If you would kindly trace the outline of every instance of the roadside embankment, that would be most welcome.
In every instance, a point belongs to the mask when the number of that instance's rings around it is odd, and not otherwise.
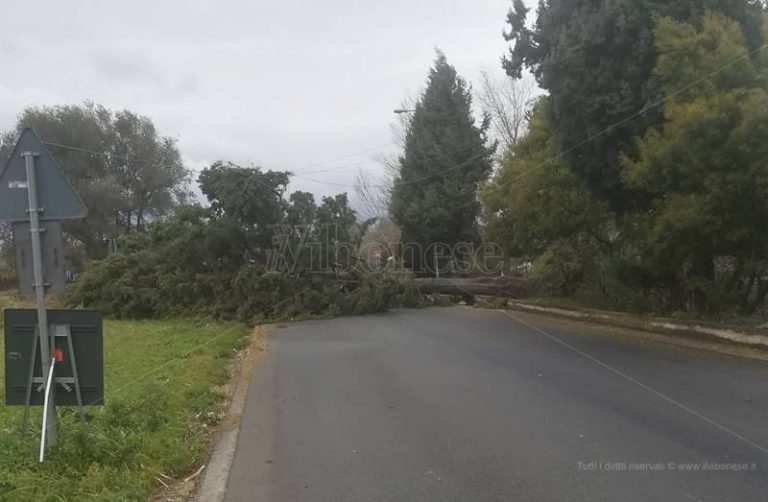
[[[768,329],[754,325],[741,325],[699,320],[681,320],[669,318],[636,315],[619,312],[554,305],[542,300],[525,301],[490,297],[477,297],[476,302],[477,307],[498,308],[575,322],[593,326],[620,329],[624,335],[629,333],[654,335],[660,341],[671,341],[678,345],[683,345],[691,347],[698,345],[705,349],[733,355],[743,355],[739,348],[748,349],[753,357],[757,351],[768,357]]]

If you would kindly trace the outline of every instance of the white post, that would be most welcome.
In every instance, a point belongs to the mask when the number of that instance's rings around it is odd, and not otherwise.
[[[39,214],[40,210],[37,199],[35,168],[35,159],[39,154],[32,152],[25,152],[21,154],[25,159],[29,208],[30,231],[33,259],[34,285],[37,313],[39,342],[43,377],[51,375],[51,353],[54,349],[54,345],[48,333],[48,326],[45,302],[45,287],[43,273],[42,253],[40,233],[41,233]],[[46,393],[46,401],[44,407],[45,416],[42,423],[48,429],[42,432],[47,439],[46,444],[50,446],[55,445],[57,436],[55,404],[54,403],[54,389],[52,384],[50,391]]]
[[[45,396],[41,436],[40,442],[39,461],[41,464],[44,460],[45,447],[48,443],[46,442],[47,432],[47,421],[49,409],[49,400],[53,385],[53,374],[55,367],[55,358],[50,360],[49,368],[49,372],[46,378],[45,389]]]

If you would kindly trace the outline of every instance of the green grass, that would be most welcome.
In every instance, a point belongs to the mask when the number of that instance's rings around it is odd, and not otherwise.
[[[162,321],[106,321],[104,326],[106,407],[88,409],[89,432],[82,434],[75,409],[59,409],[59,443],[50,451],[44,464],[37,463],[39,433],[20,438],[22,409],[0,406],[0,500],[143,500],[157,485],[160,474],[175,478],[193,471],[204,459],[208,434],[216,422],[216,410],[223,398],[215,387],[227,381],[228,356],[247,343],[247,328],[239,324],[196,322],[189,320],[166,320]],[[37,408],[33,410],[31,423],[39,428],[41,411]],[[0,295],[0,307],[8,308],[12,300]],[[0,363],[0,372],[4,371],[4,359]]]

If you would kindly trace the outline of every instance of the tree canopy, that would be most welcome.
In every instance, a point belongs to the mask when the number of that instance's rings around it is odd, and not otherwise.
[[[503,64],[509,75],[519,78],[524,68],[531,70],[542,88],[547,90],[551,97],[550,112],[559,150],[563,153],[569,168],[586,182],[588,188],[597,198],[608,202],[613,209],[621,213],[632,209],[637,195],[622,183],[620,157],[635,154],[635,138],[664,119],[658,105],[664,95],[654,69],[656,65],[654,39],[655,19],[664,15],[683,22],[697,22],[706,10],[720,12],[738,22],[748,38],[748,46],[754,49],[762,45],[761,22],[762,3],[755,1],[733,0],[689,0],[681,2],[639,2],[635,0],[612,0],[601,2],[582,0],[553,0],[540,2],[534,26],[527,24],[529,10],[521,0],[515,0],[507,18],[509,28],[505,36],[513,44]],[[676,81],[677,85],[683,86],[691,82]]]
[[[656,73],[670,99],[664,104],[664,125],[649,130],[639,141],[639,155],[635,158],[624,157],[625,177],[628,184],[642,189],[651,195],[651,209],[644,217],[645,238],[644,259],[683,295],[688,291],[703,309],[715,308],[710,303],[725,300],[714,293],[717,272],[716,257],[721,259],[720,272],[728,276],[718,294],[736,295],[735,300],[742,305],[761,300],[768,288],[764,275],[768,258],[768,88],[765,77],[768,67],[764,61],[743,56],[749,52],[747,38],[737,21],[708,11],[697,24],[680,23],[670,18],[660,19],[656,39],[658,58]],[[713,75],[708,80],[682,93],[673,94],[678,82],[688,81],[698,75]],[[713,72],[726,64],[730,65],[727,72]]]
[[[122,234],[144,229],[150,221],[167,216],[177,204],[186,201],[189,194],[189,173],[184,165],[174,139],[160,135],[151,120],[126,110],[114,112],[100,106],[88,103],[80,106],[31,107],[22,112],[14,129],[5,133],[0,140],[0,157],[6,158],[24,127],[31,127],[37,131],[53,156],[57,160],[88,208],[89,215],[84,221],[67,223],[67,234],[81,243],[89,257],[103,257],[107,251],[104,241]]]
[[[485,208],[486,240],[501,245],[506,255],[543,265],[534,271],[545,286],[546,293],[553,294],[571,293],[580,286],[586,267],[594,266],[594,261],[599,254],[598,249],[608,240],[611,217],[606,204],[595,199],[587,190],[582,180],[573,174],[556,154],[557,148],[548,112],[549,98],[543,97],[538,100],[529,116],[528,133],[515,146],[505,158],[498,171],[481,192]]]
[[[599,295],[609,305],[642,310],[695,310],[708,313],[754,312],[768,293],[768,125],[768,60],[762,41],[768,39],[768,18],[759,2],[709,1],[629,3],[622,0],[601,3],[555,0],[542,3],[534,26],[525,23],[527,9],[517,1],[507,20],[512,28],[506,37],[516,43],[504,63],[509,73],[518,77],[526,66],[551,93],[538,103],[529,123],[529,133],[513,150],[482,194],[487,211],[487,237],[505,246],[510,254],[529,261],[547,293]]]

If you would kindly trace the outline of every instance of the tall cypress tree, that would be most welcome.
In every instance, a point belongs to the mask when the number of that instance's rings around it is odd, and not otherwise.
[[[477,196],[478,185],[489,176],[492,166],[493,147],[488,147],[486,133],[489,124],[485,121],[478,125],[472,114],[472,100],[470,88],[439,50],[428,78],[427,86],[415,108],[406,137],[404,155],[399,159],[400,169],[393,187],[390,209],[391,214],[402,230],[403,241],[426,252],[431,244],[442,243],[452,246],[460,242],[478,242],[477,221],[480,207]],[[422,262],[432,263],[428,253],[419,255],[413,254],[410,266],[420,270]]]

